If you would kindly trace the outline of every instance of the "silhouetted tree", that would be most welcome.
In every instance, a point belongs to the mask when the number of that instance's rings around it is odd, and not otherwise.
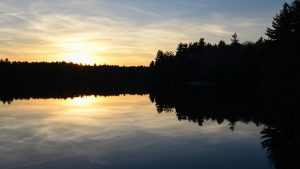
[[[256,42],[255,44],[258,45],[262,45],[266,42],[265,41],[263,37],[260,37]]]
[[[296,0],[290,5],[286,3],[283,5],[283,9],[281,10],[279,14],[277,14],[272,23],[272,28],[267,28],[267,30],[266,34],[269,38],[270,40],[274,41],[279,42],[282,44],[288,43],[286,44],[297,45],[293,43],[297,43],[300,37],[299,35],[300,23],[300,0]]]
[[[205,38],[200,38],[200,40],[198,44],[200,47],[205,47],[206,43],[204,39]]]
[[[186,53],[188,46],[186,43],[179,43],[176,51],[176,55],[179,56],[184,54],[185,53]]]
[[[151,61],[151,62],[149,66],[152,70],[153,69],[155,65],[154,61]]]
[[[264,58],[263,62],[264,66],[263,69],[268,71],[269,79],[273,79],[273,83],[281,87],[279,88],[287,88],[287,83],[291,89],[291,85],[297,84],[296,77],[299,77],[299,71],[298,69],[300,61],[299,55],[300,23],[300,0],[295,0],[290,4],[285,3],[282,10],[275,17],[272,23],[272,28],[267,28],[266,35],[268,36],[270,44],[267,55]]]
[[[221,48],[226,46],[226,45],[225,41],[221,40],[218,44],[218,47],[222,47]]]
[[[231,46],[236,46],[240,45],[239,40],[237,34],[238,33],[234,33],[232,36],[231,42]]]

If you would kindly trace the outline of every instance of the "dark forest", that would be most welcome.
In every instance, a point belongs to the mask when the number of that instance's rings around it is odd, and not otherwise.
[[[284,4],[281,10],[274,18],[271,27],[266,29],[266,38],[261,37],[255,42],[240,42],[238,33],[233,33],[230,44],[222,40],[215,44],[210,43],[201,38],[198,42],[184,43],[179,43],[175,52],[158,50],[156,57],[148,66],[87,65],[62,62],[13,62],[6,59],[0,61],[0,100],[5,104],[9,104],[17,99],[46,98],[52,98],[63,99],[89,95],[102,96],[112,96],[129,94],[148,95],[151,102],[155,103],[157,114],[174,112],[179,121],[190,121],[201,126],[206,120],[210,119],[220,124],[227,120],[230,124],[228,128],[234,132],[236,123],[241,122],[248,123],[253,122],[256,126],[265,125],[261,133],[261,145],[266,151],[269,158],[277,169],[290,169],[299,168],[298,155],[300,149],[299,144],[299,97],[300,57],[299,49],[300,31],[300,0],[295,0],[290,4]]]
[[[106,91],[119,91],[118,94],[131,93],[145,93],[155,88],[167,88],[170,86],[180,88],[188,85],[197,87],[206,86],[240,86],[254,88],[265,93],[277,93],[282,97],[287,97],[294,94],[297,87],[299,74],[298,67],[300,61],[299,56],[299,37],[300,18],[299,14],[300,2],[297,0],[290,4],[284,4],[282,10],[275,16],[271,27],[266,30],[267,39],[261,38],[254,42],[248,42],[240,43],[237,33],[232,34],[231,43],[227,44],[222,40],[217,44],[212,44],[207,42],[201,37],[199,42],[181,43],[180,42],[175,53],[169,51],[165,52],[158,50],[155,60],[150,63],[149,67],[142,66],[134,67],[125,67],[109,65],[84,65],[61,62],[50,63],[44,62],[37,63],[19,62],[11,62],[8,60],[0,60],[1,96],[16,95],[29,95],[33,93],[74,93],[74,91],[80,91],[86,93],[91,90]]]

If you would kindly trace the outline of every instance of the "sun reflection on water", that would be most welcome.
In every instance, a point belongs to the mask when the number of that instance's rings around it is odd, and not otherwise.
[[[0,168],[17,168],[21,165],[24,166],[35,167],[35,164],[44,165],[38,168],[50,168],[46,165],[58,162],[67,165],[79,159],[83,159],[84,162],[95,164],[101,163],[94,163],[95,159],[101,161],[108,161],[112,164],[121,165],[114,168],[123,168],[123,158],[127,161],[132,160],[132,156],[141,158],[145,164],[154,157],[161,157],[161,152],[163,157],[181,158],[181,154],[190,159],[197,157],[196,161],[201,158],[206,159],[208,153],[210,153],[208,158],[214,158],[215,156],[214,152],[218,151],[222,152],[216,158],[221,159],[228,160],[226,154],[234,149],[239,149],[244,146],[243,150],[252,153],[255,159],[258,155],[261,159],[265,159],[264,153],[261,149],[258,143],[260,129],[253,124],[245,124],[237,123],[237,130],[234,132],[228,129],[228,123],[220,124],[209,120],[200,127],[198,124],[186,121],[179,121],[175,113],[157,113],[155,104],[150,101],[148,96],[126,95],[114,97],[105,97],[87,96],[65,99],[42,99],[20,100],[15,101],[10,105],[0,105],[0,149],[1,155]],[[241,157],[240,153],[234,152],[232,158],[235,159]],[[243,162],[248,162],[249,158],[245,158]],[[175,153],[175,157],[173,152],[179,152],[180,157]]]
[[[88,106],[96,102],[98,100],[94,97],[76,97],[78,98],[74,98],[68,101],[69,104],[75,106]]]

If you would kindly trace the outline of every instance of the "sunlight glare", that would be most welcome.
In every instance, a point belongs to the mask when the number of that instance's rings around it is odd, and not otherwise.
[[[71,101],[74,106],[83,106],[91,104],[93,101],[92,97],[87,98],[89,97],[76,97],[78,98],[73,98]]]
[[[65,55],[65,60],[66,62],[70,62],[78,64],[87,64],[91,65],[95,63],[92,58],[92,57],[87,54],[82,53],[78,53],[74,52],[76,53],[69,53]]]
[[[100,46],[90,43],[75,43],[70,42],[70,43],[63,44],[62,47],[63,47],[65,52],[64,52],[63,56],[65,61],[80,64],[87,64],[91,65],[97,63],[95,62],[99,62],[99,61],[98,57],[96,60],[97,53],[102,50]]]

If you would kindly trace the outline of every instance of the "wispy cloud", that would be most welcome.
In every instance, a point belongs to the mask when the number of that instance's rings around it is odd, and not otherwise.
[[[12,60],[43,61],[66,60],[66,55],[87,55],[92,58],[92,62],[114,64],[126,64],[133,65],[142,64],[147,65],[153,58],[158,49],[169,50],[174,50],[178,42],[198,41],[199,37],[204,37],[208,41],[215,43],[222,39],[228,41],[234,32],[238,32],[242,41],[249,40],[255,40],[262,36],[270,18],[260,17],[245,15],[233,16],[228,13],[216,12],[216,9],[212,9],[214,6],[205,0],[197,1],[173,1],[167,0],[162,2],[158,0],[143,2],[135,0],[122,1],[90,0],[83,1],[79,0],[28,0],[24,1],[16,0],[2,0],[0,3],[0,58],[8,57]]]

